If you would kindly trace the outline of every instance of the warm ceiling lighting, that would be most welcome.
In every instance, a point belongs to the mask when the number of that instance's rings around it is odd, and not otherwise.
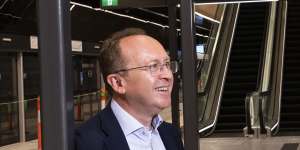
[[[199,5],[214,4],[221,4],[236,3],[246,3],[261,2],[266,2],[275,1],[279,1],[277,0],[241,0],[239,1],[234,1],[220,2],[211,2],[197,3],[195,1],[194,5]]]

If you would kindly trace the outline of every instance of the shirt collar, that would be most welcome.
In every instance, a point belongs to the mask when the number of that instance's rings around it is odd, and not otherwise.
[[[131,115],[127,112],[113,99],[111,101],[111,106],[112,110],[118,121],[121,127],[123,132],[125,135],[126,136],[132,133],[141,128],[144,128],[144,126],[137,120]],[[160,115],[156,115],[153,119],[151,125],[152,123],[152,127],[156,130],[163,121],[162,117]]]
[[[151,124],[152,124],[152,126],[155,130],[161,125],[163,121],[162,117],[158,114],[159,115],[154,116],[154,117]]]

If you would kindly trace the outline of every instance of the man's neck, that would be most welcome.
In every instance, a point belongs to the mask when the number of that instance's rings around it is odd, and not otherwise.
[[[113,98],[120,106],[121,107],[128,113],[132,116],[138,121],[145,127],[150,129],[151,127],[152,129],[152,120],[155,115],[154,115],[144,112],[140,111],[142,112],[136,111],[139,109],[135,109],[130,106],[129,105],[127,101],[128,100],[123,99],[120,97],[113,96]]]

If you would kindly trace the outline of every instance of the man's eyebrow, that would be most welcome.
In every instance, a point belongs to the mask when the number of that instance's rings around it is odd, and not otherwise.
[[[162,60],[156,59],[154,59],[148,62],[149,63],[160,63],[161,61]],[[163,62],[170,61],[170,58],[168,56],[166,59],[165,57],[162,61]]]
[[[171,60],[170,57],[168,57],[163,60],[165,61],[170,61]]]

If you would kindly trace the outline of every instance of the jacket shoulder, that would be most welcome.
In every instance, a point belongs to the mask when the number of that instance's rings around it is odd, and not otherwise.
[[[103,141],[106,136],[101,127],[101,123],[102,121],[100,117],[100,113],[98,113],[98,114],[90,119],[86,122],[82,124],[79,128],[75,129],[75,136],[74,134],[75,142],[75,150],[96,150],[101,150],[101,147],[103,147]]]
[[[167,148],[168,149],[184,150],[184,146],[183,145],[181,133],[180,129],[173,125],[169,123],[165,122],[163,122],[159,128],[160,133],[162,138],[164,139],[164,143]]]
[[[169,132],[167,133],[173,134],[171,135],[178,137],[176,136],[181,136],[181,132],[179,128],[178,128],[172,124],[167,122],[164,122],[162,123],[160,128],[164,129],[162,130],[166,130]]]

